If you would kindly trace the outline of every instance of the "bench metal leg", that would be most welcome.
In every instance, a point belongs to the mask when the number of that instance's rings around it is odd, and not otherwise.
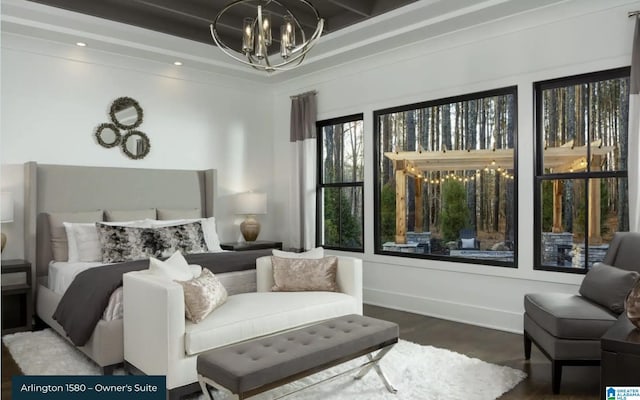
[[[371,369],[374,369],[383,382],[388,391],[395,394],[397,390],[390,382],[379,366],[379,361],[392,349],[394,345],[391,345],[381,350],[374,356],[367,354],[369,362],[366,366],[361,369],[354,379],[360,379],[366,375]]]
[[[213,396],[210,391],[207,385],[208,385],[219,391],[223,390],[229,392],[231,396],[230,399],[233,400],[239,400],[239,396],[237,394],[231,393],[225,388],[219,385],[215,382],[208,378],[198,374],[198,381],[206,400],[213,400]]]

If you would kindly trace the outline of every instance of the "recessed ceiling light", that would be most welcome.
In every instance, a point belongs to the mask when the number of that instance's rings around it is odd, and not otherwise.
[[[85,47],[88,45],[84,42],[76,42],[76,45],[80,47]]]
[[[179,61],[176,61],[175,60],[174,65],[179,66],[183,65],[183,63]]]

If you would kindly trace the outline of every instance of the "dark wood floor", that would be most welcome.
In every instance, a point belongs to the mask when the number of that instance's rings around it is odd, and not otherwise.
[[[550,380],[550,362],[534,347],[530,361],[524,361],[522,335],[515,334],[448,321],[390,309],[365,305],[365,314],[370,316],[395,322],[400,325],[400,338],[417,343],[448,349],[489,362],[507,366],[525,371],[529,376],[511,391],[499,398],[505,400],[539,400],[543,399],[564,400],[597,400],[599,389],[599,367],[565,367],[563,371],[561,394],[552,396]],[[11,376],[22,373],[3,344],[2,347],[1,359],[2,380],[1,399],[11,400]]]

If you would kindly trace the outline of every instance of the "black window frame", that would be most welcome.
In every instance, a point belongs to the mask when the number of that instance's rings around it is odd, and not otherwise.
[[[453,262],[463,264],[483,265],[510,268],[518,268],[518,147],[518,85],[514,85],[493,89],[421,102],[375,110],[373,114],[374,122],[374,144],[373,148],[374,154],[373,160],[374,170],[374,254],[408,258]],[[381,190],[379,190],[380,172],[379,166],[381,162],[380,155],[380,116],[384,114],[402,112],[416,109],[443,105],[501,95],[513,95],[515,104],[515,110],[513,123],[515,128],[513,141],[514,149],[513,169],[514,173],[514,208],[513,212],[514,216],[513,262],[487,260],[432,254],[408,253],[383,250],[381,242]]]
[[[534,222],[533,226],[534,248],[534,257],[533,264],[534,270],[580,274],[585,274],[589,271],[587,267],[589,251],[589,246],[585,236],[585,263],[584,268],[578,268],[559,266],[546,266],[542,264],[542,198],[542,181],[569,180],[584,181],[587,186],[590,179],[628,178],[628,165],[625,171],[593,171],[589,169],[584,172],[544,173],[543,150],[544,152],[542,103],[543,99],[542,92],[545,90],[612,79],[630,77],[630,66],[611,69],[534,82],[533,86],[534,106],[533,131],[535,135],[534,158]],[[585,208],[589,208],[589,191],[585,189]],[[588,232],[589,222],[587,217],[585,221],[585,232]],[[587,146],[587,159],[590,155],[590,146]],[[591,139],[587,137],[586,142],[590,143]]]
[[[316,197],[316,246],[320,246],[326,249],[359,253],[364,253],[365,247],[365,218],[364,189],[364,170],[363,173],[363,180],[354,182],[343,182],[323,183],[324,176],[323,159],[323,127],[333,125],[343,124],[350,122],[361,121],[364,129],[364,113],[358,113],[345,116],[322,120],[316,122],[317,156],[317,174]],[[324,222],[321,217],[323,213],[321,208],[323,203],[322,198],[323,189],[328,188],[350,188],[353,187],[359,187],[362,192],[362,213],[361,217],[362,237],[362,247],[358,248],[335,246],[328,246],[321,242],[323,226]],[[364,146],[364,131],[363,134],[363,141],[362,145]],[[363,160],[363,169],[364,167],[364,158]]]

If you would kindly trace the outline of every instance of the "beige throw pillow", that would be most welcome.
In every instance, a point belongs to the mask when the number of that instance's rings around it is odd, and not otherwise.
[[[93,223],[103,220],[103,210],[98,210],[94,211],[82,212],[48,213],[48,219],[50,231],[51,244],[54,261],[68,261],[68,241],[66,232],[64,227],[63,222],[80,223]]]
[[[272,251],[272,255],[277,257],[284,258],[291,258],[314,259],[320,259],[324,257],[324,250],[321,246],[308,251],[299,253],[293,252],[288,252],[280,250],[274,249]]]
[[[227,292],[225,288],[214,274],[210,270],[203,268],[202,272],[198,278],[186,281],[175,281],[183,287],[186,318],[195,323],[200,322],[214,310],[221,305],[227,300]]]
[[[273,274],[275,284],[271,291],[337,291],[338,289],[336,278],[337,274],[337,257],[330,256],[318,259],[283,258],[272,256]]]

